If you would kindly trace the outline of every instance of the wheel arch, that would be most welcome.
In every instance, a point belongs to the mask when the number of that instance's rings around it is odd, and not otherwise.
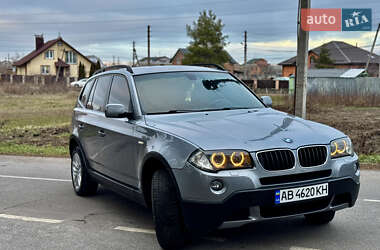
[[[72,135],[71,134],[69,141],[69,148],[70,158],[72,155],[72,153],[75,147],[78,146],[82,149],[83,152],[83,149],[79,140],[76,136]]]
[[[84,158],[87,169],[90,166],[88,160],[87,156],[81,143],[78,137],[74,135],[72,135],[70,136],[69,145],[69,149],[70,157],[72,157],[72,153],[75,148],[75,147],[79,147],[81,149],[81,153]]]
[[[178,198],[181,200],[181,197],[178,185],[172,170],[169,164],[164,157],[160,154],[156,152],[150,152],[145,156],[142,164],[142,168],[140,176],[141,189],[143,194],[146,206],[151,210],[151,183],[154,172],[160,169],[165,169],[169,174],[175,185]]]

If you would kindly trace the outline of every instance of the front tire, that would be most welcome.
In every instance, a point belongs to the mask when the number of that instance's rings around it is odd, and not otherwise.
[[[174,183],[167,171],[163,169],[159,169],[153,174],[151,192],[153,217],[155,224],[156,236],[160,246],[164,249],[177,249],[181,248],[185,245],[186,237],[185,229],[180,207],[180,203]]]
[[[71,170],[72,182],[74,190],[78,196],[85,196],[94,195],[97,191],[98,185],[99,184],[92,180],[87,171],[84,158],[84,155],[82,151],[79,147],[77,147],[72,151]]]
[[[329,211],[321,212],[310,214],[306,214],[305,217],[306,221],[310,224],[316,225],[320,225],[327,224],[333,220],[335,215],[335,211],[331,210]]]

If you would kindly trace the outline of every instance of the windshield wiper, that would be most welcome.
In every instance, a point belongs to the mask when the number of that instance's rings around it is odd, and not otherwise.
[[[197,112],[199,111],[197,110],[168,110],[170,111],[157,112],[147,113],[148,115],[161,114],[167,114],[182,113]]]
[[[209,111],[217,111],[230,110],[245,109],[252,109],[255,107],[226,107],[222,108],[208,109],[198,110],[198,112]]]
[[[256,107],[226,107],[222,108],[208,109],[193,110],[189,109],[189,110],[184,109],[182,110],[172,110],[160,112],[157,112],[147,113],[147,115],[168,114],[182,113],[199,112],[216,111],[230,110],[245,109],[253,109]]]

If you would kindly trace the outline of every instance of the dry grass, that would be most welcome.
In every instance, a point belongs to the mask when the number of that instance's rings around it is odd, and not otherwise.
[[[328,105],[333,106],[337,106],[341,105],[345,106],[368,107],[380,107],[380,95],[372,94],[364,95],[366,96],[360,95],[338,95],[340,94],[332,95],[309,94],[308,95],[307,99],[308,97],[309,106],[312,106],[318,104]]]
[[[358,96],[338,95],[328,95],[312,94],[308,94],[307,99],[307,110],[309,113],[314,111],[323,110],[326,108],[331,107],[380,107],[380,95],[368,95],[364,96],[356,95]],[[289,113],[294,113],[294,96],[290,96],[286,94],[271,94],[273,102],[273,107]]]
[[[39,155],[52,156],[67,156],[68,152],[67,145],[69,140],[71,116],[73,107],[78,93],[77,89],[71,89],[59,84],[52,85],[36,86],[29,84],[2,84],[0,87],[0,153],[9,154]]]
[[[61,84],[49,84],[42,86],[30,84],[0,84],[0,153],[7,154],[37,155],[50,156],[68,156],[68,143],[72,110],[78,94],[78,89],[68,88]],[[370,97],[340,97],[308,96],[308,119],[323,123],[341,130],[352,138],[356,150],[361,156],[361,160],[370,164],[380,165],[380,105],[371,105],[380,101]],[[282,94],[272,94],[274,108],[287,112],[292,114],[292,99]]]

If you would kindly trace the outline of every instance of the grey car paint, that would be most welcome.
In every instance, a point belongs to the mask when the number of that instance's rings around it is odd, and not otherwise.
[[[328,126],[305,120],[268,108],[260,108],[262,109],[221,111],[212,112],[190,113],[174,115],[154,115],[146,116],[146,121],[148,125],[166,131],[170,131],[174,134],[179,135],[194,143],[204,150],[229,149],[241,149],[249,151],[256,151],[274,148],[288,148],[295,149],[303,145],[323,144],[327,145],[334,139],[346,136],[339,131]],[[282,140],[284,138],[291,138],[293,142],[289,144]]]
[[[310,172],[320,169],[332,169],[331,179],[343,177],[352,178],[358,185],[360,172],[355,169],[355,165],[358,160],[357,155],[328,160],[321,166],[309,168],[302,168],[297,161],[294,168],[281,171],[267,171],[262,168],[256,157],[256,152],[264,150],[282,148],[291,149],[295,156],[298,148],[309,145],[325,145],[329,151],[329,145],[332,140],[346,136],[341,132],[331,127],[292,116],[269,108],[176,114],[148,115],[142,114],[133,77],[134,75],[165,72],[190,71],[221,71],[202,67],[178,66],[133,67],[133,75],[125,70],[117,70],[99,74],[92,78],[107,74],[122,74],[127,78],[134,111],[134,119],[130,120],[126,119],[107,118],[98,112],[87,111],[79,101],[74,111],[72,137],[79,141],[84,141],[84,150],[88,157],[94,159],[91,165],[95,170],[117,181],[135,188],[138,193],[142,194],[143,172],[144,164],[149,157],[159,155],[167,164],[174,176],[183,201],[218,203],[222,202],[233,193],[244,190],[254,190],[262,187],[259,177],[274,176]],[[255,167],[251,169],[234,170],[211,173],[199,170],[187,162],[191,154],[197,149],[204,150],[236,149],[250,152]],[[106,136],[111,135],[105,144],[99,141],[104,140],[95,130],[79,132],[79,123],[91,122],[96,126],[106,129]],[[226,184],[226,190],[222,193],[217,193],[211,190],[209,184],[214,178],[221,178]],[[114,152],[118,152],[118,156],[114,157]]]

